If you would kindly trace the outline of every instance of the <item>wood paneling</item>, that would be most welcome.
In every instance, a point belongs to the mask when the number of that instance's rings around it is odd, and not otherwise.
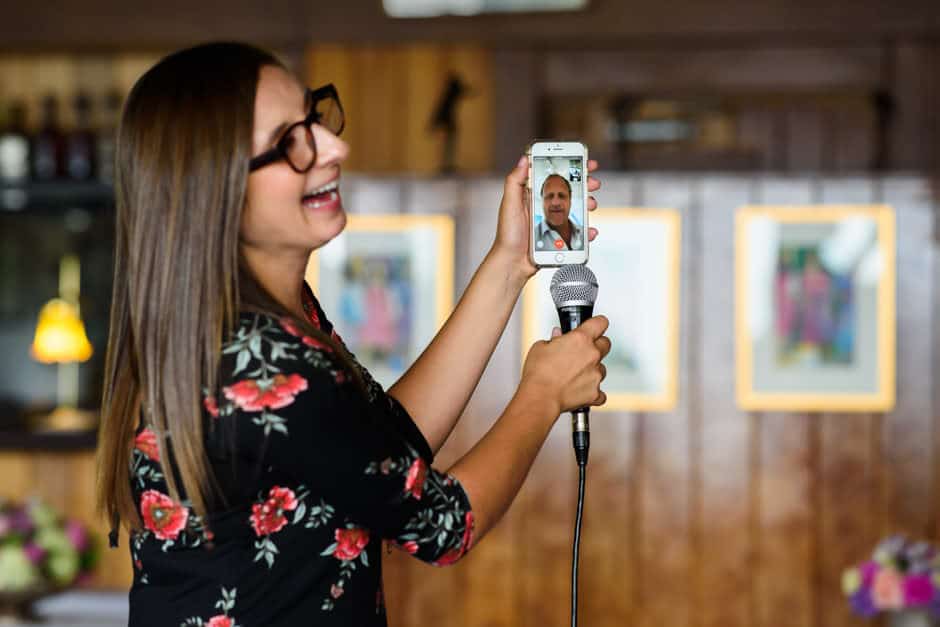
[[[344,167],[350,171],[381,173],[401,173],[434,174],[440,172],[443,164],[444,132],[431,127],[432,116],[438,105],[449,77],[456,76],[468,87],[469,93],[458,103],[456,111],[457,127],[456,164],[458,172],[485,172],[492,168],[494,94],[490,53],[486,49],[474,46],[420,44],[414,45],[356,46],[314,46],[308,50],[306,78],[311,86],[332,81],[337,87],[348,119],[343,138],[350,144],[351,153]]]

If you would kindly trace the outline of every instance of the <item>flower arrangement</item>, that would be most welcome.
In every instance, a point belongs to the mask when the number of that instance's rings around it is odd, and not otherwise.
[[[940,555],[934,547],[925,542],[910,542],[902,536],[892,536],[880,542],[873,553],[872,558],[856,567],[846,570],[843,575],[842,586],[853,610],[862,617],[873,617],[880,611],[921,610],[940,618]]]
[[[96,543],[84,525],[77,521],[64,519],[37,498],[21,504],[0,500],[0,595],[38,595],[62,589],[87,579],[97,561],[98,552]]]

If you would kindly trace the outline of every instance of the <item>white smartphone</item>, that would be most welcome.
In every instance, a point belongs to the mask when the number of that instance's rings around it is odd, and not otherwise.
[[[587,200],[588,160],[587,146],[579,142],[547,141],[536,141],[528,149],[529,162],[530,216],[530,258],[537,267],[553,267],[576,264],[585,264],[589,257]]]

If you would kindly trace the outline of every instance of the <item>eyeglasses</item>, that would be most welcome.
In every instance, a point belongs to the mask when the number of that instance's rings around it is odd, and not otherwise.
[[[311,170],[317,159],[317,150],[312,129],[313,124],[318,124],[336,135],[341,134],[345,123],[344,114],[336,89],[332,83],[313,90],[307,89],[305,98],[309,108],[309,112],[304,120],[291,124],[280,137],[274,147],[252,158],[249,163],[249,170],[253,171],[282,159],[286,160],[292,169],[300,174]]]

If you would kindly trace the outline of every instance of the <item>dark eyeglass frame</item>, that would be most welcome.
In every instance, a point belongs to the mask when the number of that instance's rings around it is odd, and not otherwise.
[[[317,112],[316,105],[323,100],[332,98],[339,110],[342,119],[339,130],[333,131],[335,135],[340,135],[345,127],[345,115],[335,86],[331,83],[315,89],[308,88],[305,93],[305,99],[309,104],[309,112],[305,118],[288,126],[281,135],[274,147],[250,159],[249,164],[249,172],[254,171],[265,166],[283,159],[296,173],[304,173],[310,170],[316,162],[317,156],[317,150],[315,141],[313,137],[312,125],[320,122],[321,114]],[[288,155],[288,148],[287,143],[293,132],[299,126],[304,126],[311,139],[313,154],[309,167],[302,169],[297,168],[291,161]]]

